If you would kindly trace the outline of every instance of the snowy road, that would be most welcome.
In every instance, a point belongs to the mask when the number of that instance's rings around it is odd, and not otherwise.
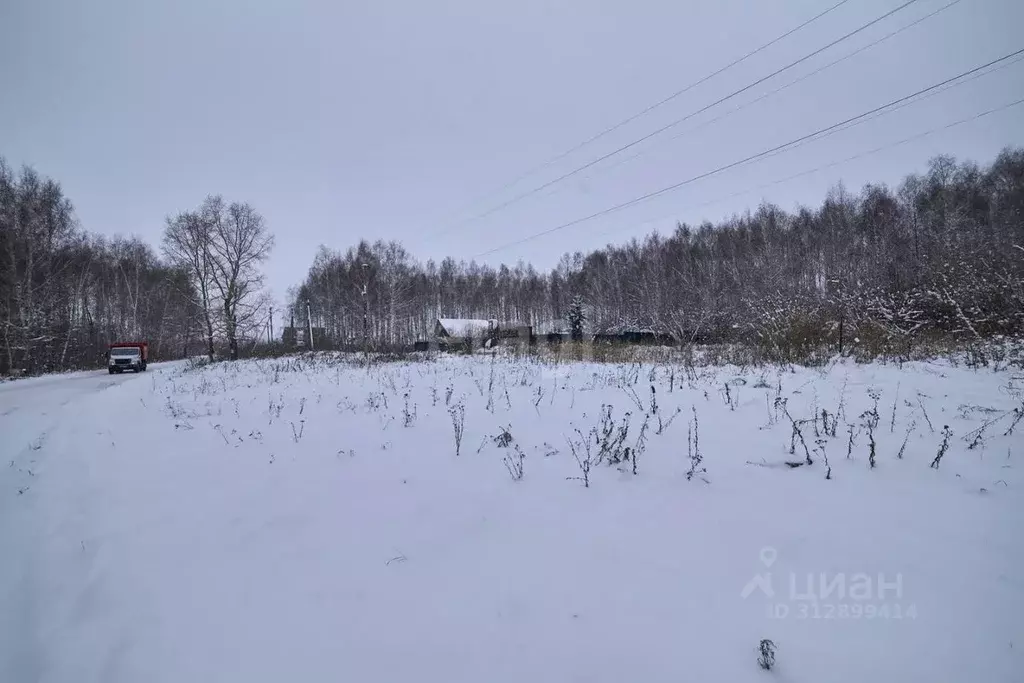
[[[0,533],[0,681],[32,681],[45,679],[46,649],[38,640],[38,627],[48,611],[42,594],[52,588],[50,578],[70,589],[70,582],[54,573],[56,560],[47,542],[75,523],[85,523],[72,518],[87,491],[73,488],[83,462],[63,457],[80,450],[82,434],[108,432],[116,423],[102,414],[104,405],[116,406],[121,396],[109,394],[119,388],[142,388],[154,375],[177,367],[177,363],[152,364],[146,373],[110,374],[105,370],[59,374],[0,383]],[[48,473],[57,474],[47,479],[54,488],[34,495]],[[63,493],[54,493],[70,485]]]
[[[82,402],[88,401],[100,392],[123,383],[142,379],[147,375],[134,373],[110,375],[104,370],[54,375],[0,383],[0,434],[4,435],[0,451],[6,464],[21,449],[44,435],[56,425],[64,412],[80,409]],[[159,366],[153,365],[150,371],[156,371]]]

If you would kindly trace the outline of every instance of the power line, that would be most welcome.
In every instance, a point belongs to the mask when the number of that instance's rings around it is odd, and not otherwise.
[[[506,201],[468,219],[438,234],[443,234],[463,224],[481,219],[509,206],[599,163],[621,152],[631,148],[732,98],[802,63],[861,32],[913,4],[919,0],[906,0],[908,1],[818,49],[727,95],[693,112],[631,142],[593,160],[541,185],[519,194]]]
[[[804,171],[789,176],[751,187],[690,207],[692,209],[702,208],[753,192],[771,187],[866,157],[913,142],[922,138],[960,126],[999,112],[1024,104],[1024,97],[1001,106],[993,108],[942,126],[934,128],[894,142]],[[604,237],[655,222],[668,219],[679,214],[678,209],[671,213],[625,228],[618,228],[602,233],[597,237]]]
[[[760,152],[700,174],[679,182],[591,214],[478,254],[473,258],[485,256],[510,247],[515,246],[604,215],[609,214],[658,196],[705,178],[791,148],[805,141],[823,137],[854,122],[913,99],[988,68],[1024,54],[1024,48],[1001,57],[930,86],[857,115]]]
[[[807,20],[711,73],[706,75],[639,111],[602,130],[583,141],[527,171],[487,195],[497,194],[513,186],[522,180],[531,176],[612,132],[664,105],[700,85],[736,66],[811,24],[847,3],[850,0],[842,0]]]
[[[895,36],[960,3],[963,0],[953,0],[945,5],[861,47],[790,82],[704,122],[673,135],[667,142],[671,142],[715,123],[743,109],[775,95],[805,80],[821,73]],[[598,170],[606,171],[643,156],[650,150],[641,150],[636,153],[606,166]]]
[[[1004,67],[1020,61],[1024,58],[1024,49],[1015,52],[894,101],[770,149],[694,177],[673,185],[590,215],[479,254],[477,258],[592,219],[642,202],[696,181],[735,167],[790,151],[804,144],[822,139],[830,135],[898,110],[910,104],[914,104],[951,88],[962,85],[980,76],[993,73],[1001,68],[982,73],[985,69],[1016,57],[1012,62],[1006,63]]]
[[[911,97],[906,101],[882,111],[876,112],[869,116],[839,127],[819,137],[804,140],[784,150],[771,153],[766,158],[790,151],[804,145],[844,131],[898,111],[908,106],[914,105],[936,96],[953,88],[962,86],[979,78],[990,75],[1019,62],[1024,58],[1024,53],[987,70],[985,66],[970,76],[956,82],[947,83],[919,97]]]

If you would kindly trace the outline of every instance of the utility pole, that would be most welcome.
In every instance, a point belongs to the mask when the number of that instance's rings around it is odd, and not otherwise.
[[[311,320],[310,306],[307,298],[306,304],[307,314],[307,324],[309,336],[309,347],[310,351],[314,351],[313,330]]]
[[[273,343],[273,308],[272,304],[269,308],[269,330],[268,343]]]

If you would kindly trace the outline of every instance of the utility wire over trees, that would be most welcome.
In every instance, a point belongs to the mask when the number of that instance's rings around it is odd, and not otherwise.
[[[766,100],[796,85],[821,74],[834,67],[930,19],[959,4],[963,0],[951,0],[944,5],[902,26],[815,69],[772,89],[753,99],[741,103],[709,119],[702,121],[671,136],[666,142],[670,142],[691,135],[697,131],[717,123],[742,110]],[[610,164],[606,164],[595,170],[594,174],[607,171],[643,157],[653,149],[665,150],[669,147],[664,144],[656,148],[643,148]]]
[[[810,168],[791,175],[776,179],[750,187],[688,207],[690,209],[702,208],[753,192],[759,191],[817,173],[824,170],[835,168],[852,161],[862,159],[924,138],[983,118],[1024,104],[1024,97],[1000,106],[995,107],[941,126],[929,129],[901,139],[859,152],[853,155]],[[664,215],[657,219],[646,221],[640,225],[620,226],[604,232],[597,236],[602,238],[655,222],[666,220],[677,214],[678,210],[672,213]]]
[[[579,224],[635,205],[663,195],[698,181],[744,165],[788,151],[806,143],[819,140],[851,127],[885,112],[896,109],[935,91],[948,88],[986,70],[1024,55],[1024,49],[1020,49],[976,67],[856,115],[745,157],[610,207],[482,252],[477,257],[487,256],[497,252]]]
[[[716,70],[686,85],[660,100],[621,120],[607,127],[565,151],[550,158],[533,168],[523,173],[488,195],[497,194],[512,187],[518,183],[628,124],[665,105],[693,89],[707,82],[794,34],[846,4],[850,0],[841,0],[803,22],[766,42]],[[462,225],[480,219],[483,215],[476,215],[434,234],[435,236],[449,232]]]
[[[908,0],[897,7],[879,16],[834,40],[712,102],[688,114],[607,153],[593,159],[557,177],[523,192],[472,217],[455,226],[463,225],[489,216],[558,183],[659,135],[709,110],[718,105],[730,100],[840,44],[916,3],[919,0]],[[690,89],[687,87],[655,106],[657,106]],[[787,35],[810,23],[809,21],[772,42],[776,42]],[[817,19],[838,6],[838,4],[811,20]],[[770,43],[747,55],[749,57],[772,43]],[[698,83],[726,70],[722,69]],[[742,61],[745,57],[726,67],[726,69]],[[611,132],[616,126],[604,132]]]
[[[924,175],[912,175],[896,188],[868,184],[858,194],[838,185],[817,208],[805,207],[791,213],[769,204],[717,224],[680,225],[672,232],[584,253],[566,254],[555,269],[543,273],[524,263],[497,267],[450,259],[417,263],[398,243],[362,243],[343,253],[322,248],[295,297],[309,302],[315,323],[335,345],[361,349],[363,262],[375,273],[369,280],[367,306],[370,335],[377,349],[430,336],[437,317],[496,319],[531,324],[536,333],[572,331],[568,319],[576,296],[585,301],[588,333],[648,330],[671,333],[679,342],[752,342],[779,360],[799,360],[818,348],[836,352],[842,324],[845,352],[864,353],[882,350],[908,354],[926,338],[972,340],[997,334],[1024,334],[1024,150],[1009,148],[986,167],[941,156],[933,159]]]

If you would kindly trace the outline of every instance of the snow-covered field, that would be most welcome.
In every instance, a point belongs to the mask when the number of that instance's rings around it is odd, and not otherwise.
[[[0,681],[120,682],[253,681],[637,682],[668,681],[1022,681],[1024,670],[1024,420],[1010,431],[1024,400],[1024,372],[954,367],[946,362],[777,370],[639,365],[555,364],[480,356],[358,367],[337,357],[225,363],[205,368],[167,366],[136,376],[79,375],[11,383],[0,387],[3,466],[0,487]],[[777,647],[774,669],[759,669],[757,647],[766,638]]]

